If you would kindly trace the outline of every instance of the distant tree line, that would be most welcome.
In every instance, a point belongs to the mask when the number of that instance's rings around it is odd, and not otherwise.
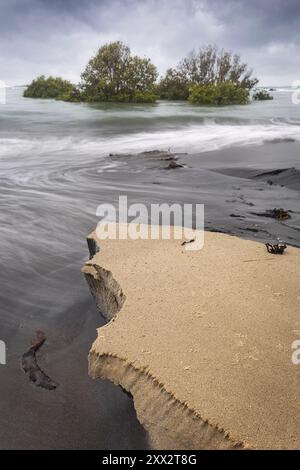
[[[60,100],[78,102],[101,102],[154,103],[157,99],[178,100],[187,100],[191,103],[209,105],[246,104],[249,100],[250,92],[259,81],[252,77],[252,70],[248,68],[247,64],[242,62],[240,56],[224,50],[219,50],[213,46],[207,46],[192,52],[175,67],[168,69],[164,76],[158,81],[158,72],[156,66],[147,58],[142,58],[131,54],[130,47],[118,41],[106,44],[99,49],[95,56],[91,58],[81,76],[81,81],[78,85],[74,85],[67,81],[59,78],[41,76],[32,82],[24,92],[24,97],[41,98],[55,98]]]

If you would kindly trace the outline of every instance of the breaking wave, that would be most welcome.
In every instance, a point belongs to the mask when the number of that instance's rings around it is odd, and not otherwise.
[[[88,158],[103,157],[110,153],[132,153],[160,148],[170,148],[174,151],[201,152],[211,151],[236,146],[257,145],[272,141],[283,141],[300,140],[300,126],[293,124],[273,124],[255,125],[226,125],[206,124],[199,126],[189,126],[182,128],[151,132],[141,132],[96,139],[80,139],[73,137],[42,139],[16,139],[4,138],[0,139],[0,158],[9,156],[29,158],[33,155],[48,156],[63,156],[64,160],[73,160],[78,155],[84,155]]]

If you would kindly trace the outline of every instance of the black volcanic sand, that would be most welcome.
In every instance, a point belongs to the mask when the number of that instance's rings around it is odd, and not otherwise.
[[[233,148],[215,152],[207,152],[196,155],[180,154],[175,155],[176,162],[185,168],[169,169],[171,155],[166,152],[147,152],[133,156],[111,155],[112,162],[117,159],[123,163],[116,173],[106,173],[103,178],[120,194],[129,194],[129,201],[144,202],[146,196],[149,203],[163,201],[183,203],[201,203],[205,205],[205,229],[233,234],[264,242],[284,241],[294,246],[300,246],[300,208],[299,204],[300,178],[300,147],[298,143],[287,142],[240,148]],[[291,218],[287,221],[279,222],[262,215],[267,211],[275,208],[282,208],[289,211]],[[130,179],[134,182],[134,186],[128,187]]]
[[[172,157],[164,152],[155,152],[136,155],[110,156],[105,160],[55,164],[46,166],[42,163],[16,167],[13,174],[0,175],[0,192],[2,197],[1,284],[0,298],[1,310],[1,327],[0,338],[7,343],[7,366],[0,365],[0,449],[26,448],[31,449],[131,449],[147,447],[147,436],[137,421],[131,399],[118,388],[108,382],[90,380],[87,373],[87,355],[101,320],[79,269],[87,257],[86,235],[95,228],[97,221],[95,214],[97,205],[104,202],[117,203],[119,195],[127,194],[130,202],[205,203],[205,228],[266,242],[282,241],[300,247],[300,215],[299,211],[300,181],[300,145],[291,141],[190,155],[179,155],[177,160],[184,168],[166,169]],[[36,387],[21,370],[21,358],[34,339],[36,330],[42,330],[48,339],[36,354],[39,366],[58,387],[52,390]],[[282,223],[260,214],[277,207],[290,210],[291,218]]]

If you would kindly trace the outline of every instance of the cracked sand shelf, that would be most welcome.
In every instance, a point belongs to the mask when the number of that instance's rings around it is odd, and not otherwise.
[[[120,386],[132,395],[138,419],[147,431],[153,448],[168,449],[230,449],[234,448],[267,449],[295,449],[300,447],[300,367],[293,365],[291,344],[296,338],[294,332],[300,329],[299,303],[300,271],[300,249],[289,247],[283,256],[270,255],[263,244],[223,234],[206,232],[204,248],[198,251],[187,251],[180,240],[111,240],[99,241],[94,233],[89,236],[89,245],[92,249],[91,258],[82,268],[99,309],[109,322],[98,330],[98,336],[91,349],[89,357],[89,372],[92,377],[107,379]]]

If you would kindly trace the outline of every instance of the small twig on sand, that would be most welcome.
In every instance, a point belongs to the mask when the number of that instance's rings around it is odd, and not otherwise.
[[[181,246],[183,246],[190,243],[195,242],[195,238],[188,240],[184,240],[181,244]]]

